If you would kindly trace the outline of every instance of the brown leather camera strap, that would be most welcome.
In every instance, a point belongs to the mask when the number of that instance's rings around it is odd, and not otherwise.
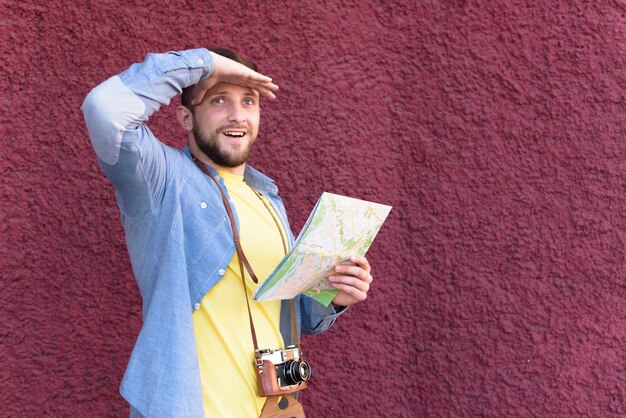
[[[259,351],[258,344],[250,307],[244,273],[244,265],[254,283],[258,283],[258,280],[243,251],[240,241],[233,213],[227,198],[222,188],[214,177],[200,160],[193,156],[193,160],[203,173],[215,183],[219,191],[231,225],[236,249],[238,256],[239,264],[249,318],[251,332],[255,353]],[[290,304],[293,339],[293,344],[297,344],[298,338],[294,301],[292,298]],[[277,225],[280,234],[283,241],[283,247],[286,254],[287,248],[279,223],[274,214],[262,197],[256,190],[252,189],[268,210]]]

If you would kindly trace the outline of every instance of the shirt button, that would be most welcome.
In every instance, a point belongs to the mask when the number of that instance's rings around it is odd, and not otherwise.
[[[202,209],[206,209],[207,207],[207,203],[205,202],[200,202],[200,206]]]
[[[194,305],[194,309],[197,310],[199,310],[201,306],[201,304],[199,303],[195,303]]]
[[[219,275],[222,276],[225,274],[225,270],[224,269],[220,269],[218,272]]]
[[[197,61],[196,61],[198,65],[200,65],[204,64],[204,60],[202,58],[198,58]]]

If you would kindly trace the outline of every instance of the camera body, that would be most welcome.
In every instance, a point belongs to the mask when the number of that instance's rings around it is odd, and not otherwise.
[[[301,359],[302,355],[299,347],[294,345],[281,349],[275,350],[269,349],[257,350],[255,353],[255,362],[258,386],[260,396],[266,396],[286,394],[295,392],[305,388],[311,375],[311,370],[309,364],[305,361]]]

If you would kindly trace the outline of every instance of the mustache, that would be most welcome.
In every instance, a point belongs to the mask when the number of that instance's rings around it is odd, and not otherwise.
[[[219,132],[222,132],[226,130],[234,129],[245,130],[247,131],[248,129],[246,125],[244,124],[235,124],[233,125],[229,125],[220,127],[216,130]]]

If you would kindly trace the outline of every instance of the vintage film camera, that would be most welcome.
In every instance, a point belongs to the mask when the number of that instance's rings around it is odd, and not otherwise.
[[[306,381],[311,378],[311,370],[309,364],[305,361],[301,359],[301,349],[297,346],[293,345],[282,349],[275,350],[269,349],[257,350],[255,353],[255,361],[258,385],[260,396],[266,396],[286,394],[295,392],[307,387]]]

